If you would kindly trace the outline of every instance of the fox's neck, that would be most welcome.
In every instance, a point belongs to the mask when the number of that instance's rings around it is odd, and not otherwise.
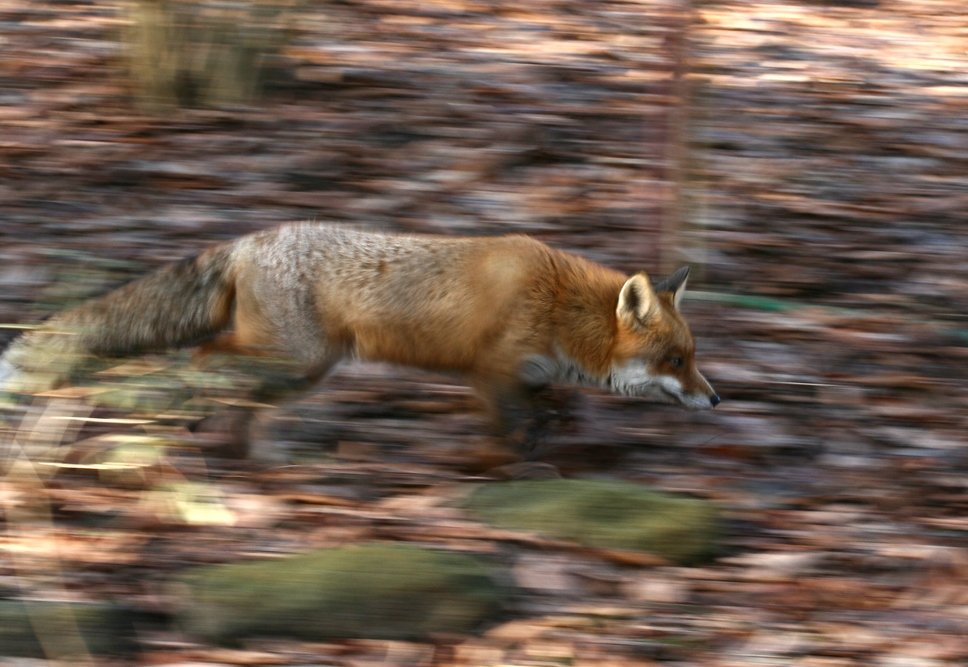
[[[606,386],[611,369],[611,357],[615,342],[617,327],[615,314],[620,290],[626,279],[624,275],[568,253],[561,253],[558,263],[559,287],[556,321],[555,352],[562,366],[563,379],[585,385]]]

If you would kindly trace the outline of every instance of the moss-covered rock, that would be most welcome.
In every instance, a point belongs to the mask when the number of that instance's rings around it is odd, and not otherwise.
[[[187,630],[195,635],[223,641],[246,636],[265,635],[288,636],[312,640],[332,638],[368,638],[411,639],[425,637],[430,633],[462,633],[472,631],[501,608],[508,591],[496,580],[494,572],[474,557],[402,544],[371,544],[320,550],[286,558],[200,568],[187,578],[188,602],[182,619]]]
[[[479,486],[465,501],[465,507],[483,521],[500,527],[530,531],[595,547],[646,551],[679,563],[686,563],[698,560],[714,551],[717,537],[715,509],[709,502],[651,490],[639,484],[615,481],[559,479],[538,481],[517,481]]]

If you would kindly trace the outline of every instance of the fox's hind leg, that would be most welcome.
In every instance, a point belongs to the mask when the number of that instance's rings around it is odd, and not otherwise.
[[[277,247],[255,255],[255,262],[236,276],[236,293],[231,330],[202,345],[197,356],[222,355],[229,365],[256,382],[248,397],[248,404],[277,405],[297,400],[316,387],[346,352],[346,345],[332,335],[323,309],[317,301],[312,280],[294,280],[295,267],[270,254],[281,250]],[[280,460],[281,448],[274,447],[267,428],[276,411],[253,406],[246,412],[240,410],[232,431],[248,433],[239,449],[240,453],[266,460]]]
[[[285,454],[272,438],[270,426],[279,406],[294,402],[312,391],[339,360],[339,354],[318,354],[323,349],[318,345],[312,358],[300,358],[276,344],[267,344],[265,338],[241,335],[237,332],[227,332],[197,348],[193,355],[196,362],[203,362],[213,355],[218,355],[232,367],[255,380],[255,386],[246,397],[198,425],[196,433],[218,432],[220,436],[217,449],[222,453],[233,458],[246,458],[262,462],[286,462]]]
[[[240,371],[256,378],[256,386],[246,396],[199,424],[195,429],[197,433],[216,433],[220,435],[217,450],[225,456],[268,463],[273,462],[279,463],[287,461],[285,453],[272,436],[271,427],[280,409],[310,393],[319,384],[335,363],[336,359],[324,366],[318,364],[305,372],[296,372],[290,363],[276,360],[234,358],[232,364],[241,366]]]

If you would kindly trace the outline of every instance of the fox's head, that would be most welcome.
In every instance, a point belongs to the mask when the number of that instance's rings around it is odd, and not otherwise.
[[[687,265],[653,286],[647,274],[638,273],[627,280],[620,292],[616,313],[618,327],[609,382],[611,390],[622,395],[636,396],[678,405],[686,409],[700,410],[714,407],[720,402],[720,398],[696,367],[694,356],[695,344],[688,326],[679,310],[679,303],[685,289],[689,270]]]

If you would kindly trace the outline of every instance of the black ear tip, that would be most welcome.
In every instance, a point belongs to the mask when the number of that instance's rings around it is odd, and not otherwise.
[[[668,276],[654,284],[654,288],[656,292],[675,292],[680,289],[688,277],[690,268],[689,265],[684,265]]]

